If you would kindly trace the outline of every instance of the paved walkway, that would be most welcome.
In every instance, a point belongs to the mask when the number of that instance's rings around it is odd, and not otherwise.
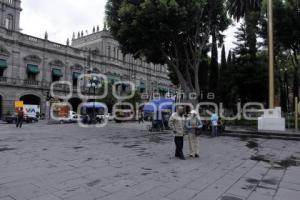
[[[173,140],[172,135],[165,134],[155,135],[149,135],[146,130],[146,125],[130,124],[118,124],[112,123],[105,128],[99,129],[87,129],[79,128],[76,124],[60,125],[47,125],[43,124],[25,125],[23,129],[16,129],[11,125],[0,125],[0,200],[142,200],[246,200],[299,200],[300,194],[300,142],[292,141],[253,139],[248,140],[226,137],[215,138],[201,137],[201,159],[190,159],[183,161],[173,158]],[[187,152],[187,144],[184,151]]]

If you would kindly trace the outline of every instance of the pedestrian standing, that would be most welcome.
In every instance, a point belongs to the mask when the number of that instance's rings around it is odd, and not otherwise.
[[[184,137],[185,133],[184,109],[183,107],[179,107],[177,110],[177,112],[173,113],[169,121],[170,128],[173,130],[174,134],[174,140],[176,148],[175,155],[175,157],[185,160],[185,158],[183,152]]]
[[[20,108],[17,114],[16,127],[18,128],[22,128],[22,126],[24,118],[24,113],[23,108]]]
[[[186,123],[186,127],[188,131],[188,136],[190,153],[190,157],[194,157],[198,158],[199,156],[200,149],[199,148],[199,138],[203,125],[199,115],[197,115],[197,111],[193,110],[192,110],[190,114],[191,114],[189,118],[187,119]]]
[[[218,125],[219,117],[216,113],[215,111],[214,111],[211,117],[211,123],[212,135],[213,137],[217,137],[218,135]]]
[[[139,123],[144,123],[144,116],[142,111],[138,111],[138,117]]]

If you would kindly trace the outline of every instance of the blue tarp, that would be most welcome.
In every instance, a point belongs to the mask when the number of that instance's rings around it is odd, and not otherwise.
[[[107,106],[105,104],[97,102],[86,102],[88,103],[84,103],[82,106],[82,108],[97,108],[95,109],[106,108]]]
[[[163,110],[172,110],[173,106],[175,102],[173,99],[161,97],[162,98],[155,99],[149,102],[144,105],[144,112],[147,113],[151,113]]]

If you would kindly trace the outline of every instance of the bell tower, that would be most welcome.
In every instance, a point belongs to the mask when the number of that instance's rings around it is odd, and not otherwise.
[[[16,31],[20,31],[20,14],[22,10],[21,7],[21,0],[0,0],[0,7],[1,5],[0,12],[0,26],[9,30]]]

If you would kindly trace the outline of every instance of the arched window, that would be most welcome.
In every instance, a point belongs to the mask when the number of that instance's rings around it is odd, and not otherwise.
[[[5,23],[5,28],[12,30],[13,30],[14,27],[13,26],[14,22],[13,24],[13,20],[14,20],[12,15],[8,14],[10,15],[7,15]]]

